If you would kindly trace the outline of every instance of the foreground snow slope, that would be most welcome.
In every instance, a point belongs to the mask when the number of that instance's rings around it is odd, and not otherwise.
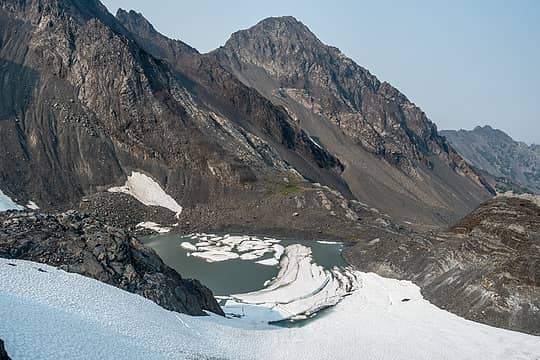
[[[360,289],[323,316],[301,328],[247,329],[240,319],[226,319],[213,316],[198,318],[167,311],[141,297],[81,276],[36,263],[0,259],[0,338],[5,339],[7,351],[15,359],[198,359],[208,357],[232,359],[490,359],[537,359],[540,355],[540,338],[490,327],[468,321],[441,310],[422,299],[418,288],[411,283],[382,278],[373,274],[357,273]],[[404,297],[412,300],[403,303]]]

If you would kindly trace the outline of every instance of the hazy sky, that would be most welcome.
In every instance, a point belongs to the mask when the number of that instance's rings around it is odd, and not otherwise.
[[[517,140],[540,143],[540,0],[500,0],[404,1],[280,0],[265,1],[241,0],[218,1],[128,0],[103,0],[114,14],[118,7],[137,10],[147,17],[161,33],[188,43],[204,53],[223,44],[232,32],[249,27],[265,17],[287,15],[293,15],[307,25],[323,42],[340,48],[344,53],[369,70],[381,80],[390,82],[424,110],[440,129],[470,129],[477,125],[489,124],[505,131]]]

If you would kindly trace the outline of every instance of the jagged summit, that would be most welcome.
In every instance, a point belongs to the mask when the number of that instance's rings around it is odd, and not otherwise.
[[[119,21],[123,23],[128,22],[132,22],[137,23],[138,27],[145,28],[149,31],[156,31],[153,25],[140,13],[136,11],[132,10],[127,11],[119,7],[116,13],[116,17]]]
[[[253,34],[260,36],[264,34],[271,37],[278,36],[283,36],[283,40],[293,41],[296,40],[308,40],[319,41],[313,32],[304,24],[293,16],[282,16],[278,17],[269,17],[260,21],[255,25],[248,29],[238,31],[232,34],[229,41],[233,41],[238,37]]]
[[[32,19],[33,22],[48,20],[48,26],[52,27],[55,25],[53,19],[64,21],[83,23],[92,19],[96,19],[111,27],[117,32],[124,33],[122,29],[116,22],[114,18],[103,4],[98,0],[86,0],[82,1],[74,0],[4,0],[0,7],[12,13],[24,13],[23,19],[28,20]]]

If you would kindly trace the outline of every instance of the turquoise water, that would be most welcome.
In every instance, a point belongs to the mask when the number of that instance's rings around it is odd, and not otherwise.
[[[248,260],[234,259],[221,262],[209,263],[200,258],[186,255],[190,252],[179,245],[185,241],[195,244],[200,240],[173,234],[158,234],[143,239],[144,243],[155,250],[167,265],[175,269],[185,278],[194,278],[199,280],[213,291],[215,295],[225,296],[259,290],[263,288],[265,282],[276,276],[279,270],[278,266],[257,265],[256,261],[271,258],[271,254],[255,260]],[[315,241],[297,240],[284,240],[279,243],[285,247],[294,244],[300,244],[312,249],[314,262],[329,269],[335,266],[343,267],[347,266],[341,255],[344,244],[322,244]]]

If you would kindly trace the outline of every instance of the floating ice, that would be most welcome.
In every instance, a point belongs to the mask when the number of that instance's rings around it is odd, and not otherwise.
[[[197,247],[189,242],[182,242],[181,245],[181,247],[187,250],[193,251],[197,251]]]
[[[191,252],[191,256],[199,257],[209,262],[225,261],[239,258],[243,260],[255,260],[262,257],[268,253],[274,253],[274,259],[263,260],[262,264],[272,266],[278,265],[278,261],[284,251],[284,247],[278,244],[280,240],[269,238],[260,239],[253,236],[232,236],[228,234],[223,236],[218,236],[210,234],[199,233],[188,235],[188,238],[194,242],[184,242],[180,245]]]
[[[266,259],[255,262],[258,264],[269,266],[275,266],[279,264],[279,261],[274,258],[268,258],[270,259]]]
[[[285,248],[281,245],[277,244],[274,244],[272,247],[274,251],[274,258],[279,261],[284,252]]]
[[[198,252],[192,252],[191,255],[192,256],[201,258],[208,262],[217,262],[240,258],[239,257],[239,254],[228,251],[218,250],[206,250],[208,251]]]
[[[287,247],[279,263],[280,267],[278,275],[264,289],[249,293],[232,295],[231,297],[235,302],[262,306],[272,308],[276,315],[272,321],[290,319],[302,315],[310,315],[324,308],[335,305],[345,296],[350,294],[357,286],[356,276],[351,272],[346,270],[327,270],[312,262],[311,248],[296,244]],[[275,265],[279,262],[274,258],[256,262],[265,265]]]

